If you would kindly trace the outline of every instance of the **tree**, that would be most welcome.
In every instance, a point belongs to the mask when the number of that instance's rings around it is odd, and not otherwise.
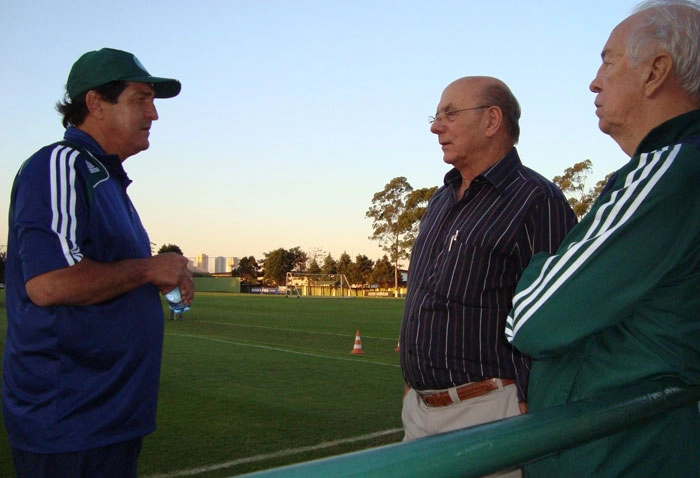
[[[240,278],[242,283],[257,283],[257,279],[260,273],[258,264],[254,256],[248,256],[240,259],[237,267],[232,270],[232,276]]]
[[[355,261],[351,266],[347,277],[350,284],[359,284],[364,285],[370,283],[370,277],[375,263],[364,255],[357,254]]]
[[[320,258],[324,257],[327,253],[319,248],[313,247],[307,254],[307,272],[312,273],[320,273],[320,268],[319,264]],[[319,267],[318,272],[311,272],[310,268],[315,261],[317,267]]]
[[[330,253],[325,257],[322,267],[321,265],[321,272],[325,274],[337,274],[337,264]]]
[[[599,197],[603,189],[610,179],[614,172],[610,172],[612,173],[607,174],[603,180],[599,180],[593,188],[589,190],[587,200],[590,204],[589,209],[585,212],[588,212],[597,198]]]
[[[428,201],[437,189],[436,187],[414,190],[405,177],[398,177],[391,180],[382,191],[375,193],[372,200],[372,204],[366,213],[366,217],[373,219],[373,233],[370,239],[379,241],[380,247],[389,254],[394,267],[395,296],[398,297],[399,273],[399,265],[401,260],[408,259],[417,233],[419,221],[424,214]]]
[[[278,286],[286,283],[286,274],[294,269],[295,263],[295,256],[293,253],[282,248],[280,248],[268,253],[265,253],[264,268],[264,274],[263,279],[266,284]]]
[[[293,267],[292,271],[302,272],[306,272],[306,265],[308,261],[308,255],[298,246],[288,250],[292,257]]]
[[[607,181],[613,173],[608,174],[604,180],[598,181],[594,187],[586,191],[585,186],[586,181],[592,169],[592,161],[589,159],[575,164],[565,170],[563,175],[554,177],[553,181],[562,191],[566,197],[573,211],[579,220],[588,212],[599,195]]]
[[[592,170],[592,161],[589,159],[575,164],[565,170],[563,175],[554,177],[553,182],[559,187],[566,197],[577,218],[581,219],[590,208],[589,196],[585,193],[585,183],[588,176]]]
[[[352,266],[352,260],[350,256],[344,251],[341,255],[336,263],[336,272],[339,274],[346,274],[346,278],[350,273]]]
[[[394,272],[394,268],[387,255],[385,255],[376,262],[372,271],[370,275],[370,281],[377,284],[381,286],[388,286],[392,281],[392,277]]]
[[[321,272],[321,268],[316,260],[317,259],[313,259],[309,265],[307,269],[307,272],[313,274],[320,274]]]
[[[162,247],[158,250],[158,254],[162,253],[173,252],[177,253],[181,255],[184,255],[180,247],[174,244],[165,244],[161,246]]]

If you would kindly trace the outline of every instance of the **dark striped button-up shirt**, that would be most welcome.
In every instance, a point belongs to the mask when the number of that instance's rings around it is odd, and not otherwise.
[[[538,252],[553,252],[577,220],[562,192],[551,182],[522,164],[514,147],[505,157],[473,180],[462,198],[456,201],[455,194],[461,183],[461,175],[455,168],[446,174],[444,184],[430,200],[412,251],[408,277],[408,290],[400,338],[401,366],[406,384],[418,390],[440,390],[492,377],[515,379],[521,399],[525,399],[530,365],[529,359],[511,346],[504,336],[505,323],[517,282],[532,256]]]

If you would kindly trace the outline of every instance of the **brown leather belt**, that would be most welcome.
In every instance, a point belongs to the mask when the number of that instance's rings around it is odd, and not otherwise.
[[[440,392],[433,394],[425,395],[419,394],[426,405],[430,407],[437,407],[446,406],[483,395],[499,388],[499,381],[503,387],[514,383],[514,380],[506,379],[493,378],[484,380],[479,382],[475,382],[463,385],[454,389],[459,400],[454,400],[448,391]]]

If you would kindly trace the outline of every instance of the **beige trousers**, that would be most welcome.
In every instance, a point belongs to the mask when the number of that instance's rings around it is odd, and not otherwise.
[[[516,386],[511,384],[478,397],[443,407],[427,407],[415,389],[409,389],[403,400],[402,419],[405,433],[404,441],[406,441],[486,423],[500,419],[520,415]],[[488,476],[495,477],[520,478],[522,474],[521,469],[517,469]]]

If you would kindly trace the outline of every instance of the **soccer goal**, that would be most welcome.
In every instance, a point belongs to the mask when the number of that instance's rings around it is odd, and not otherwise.
[[[336,297],[352,297],[352,291],[345,274],[324,274],[320,273],[316,274],[300,272],[287,272],[286,277],[286,295],[299,297],[303,296]]]

